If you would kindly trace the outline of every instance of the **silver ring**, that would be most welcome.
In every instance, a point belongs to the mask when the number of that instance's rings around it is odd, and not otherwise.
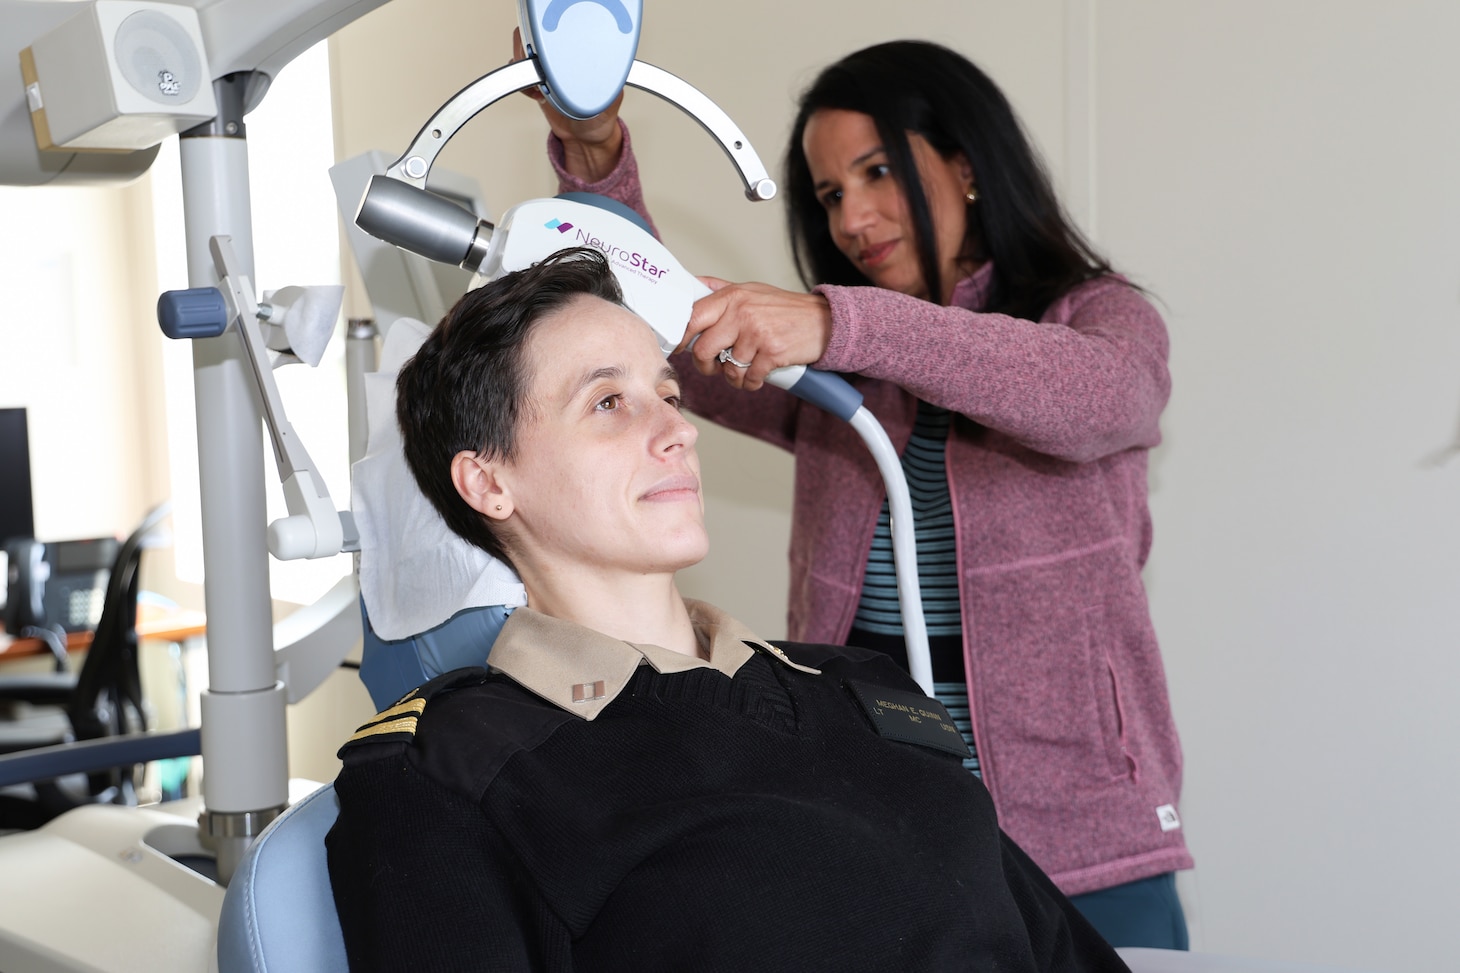
[[[740,361],[733,356],[733,346],[724,349],[719,352],[717,358],[720,363],[729,363],[740,368],[750,368],[750,362],[744,362]]]

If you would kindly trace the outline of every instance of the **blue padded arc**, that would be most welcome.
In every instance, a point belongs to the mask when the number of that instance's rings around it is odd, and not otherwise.
[[[324,839],[338,815],[339,803],[332,785],[325,785],[294,805],[272,822],[246,853],[226,891],[219,923],[217,956],[219,973],[348,973],[348,964],[328,873]]]
[[[377,711],[387,708],[413,689],[435,677],[458,668],[485,665],[490,649],[512,609],[501,606],[480,607],[461,611],[437,627],[409,638],[389,641],[381,639],[373,632],[363,598],[361,602],[363,645],[360,677],[370,694]]]
[[[557,194],[555,198],[577,202],[596,207],[624,218],[651,236],[654,236],[654,231],[642,215],[620,201],[603,195],[589,192],[570,191]]]

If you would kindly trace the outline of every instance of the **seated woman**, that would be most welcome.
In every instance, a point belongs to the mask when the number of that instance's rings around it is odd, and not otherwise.
[[[1028,858],[1000,832],[983,784],[961,769],[965,746],[943,711],[882,654],[845,647],[767,644],[719,609],[680,597],[674,574],[707,554],[695,429],[680,413],[678,380],[643,322],[623,307],[613,273],[595,250],[570,250],[465,295],[399,375],[398,414],[408,462],[420,487],[456,533],[516,567],[529,602],[510,617],[491,652],[489,668],[460,669],[431,681],[363,727],[341,750],[340,816],[327,841],[335,897],[353,970],[835,971],[1124,970],[1122,962]]]

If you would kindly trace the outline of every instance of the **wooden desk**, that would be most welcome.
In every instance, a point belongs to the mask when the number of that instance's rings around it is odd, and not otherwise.
[[[170,610],[146,603],[139,605],[137,632],[141,640],[181,641],[206,634],[205,614],[195,611]],[[41,640],[33,638],[11,639],[0,628],[0,662],[43,654],[49,651]],[[66,646],[70,653],[90,648],[92,632],[68,633]]]

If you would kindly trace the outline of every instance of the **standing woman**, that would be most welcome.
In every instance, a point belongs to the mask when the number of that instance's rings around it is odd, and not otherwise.
[[[975,754],[967,767],[984,779],[1003,825],[1115,945],[1186,948],[1186,929],[1173,872],[1193,866],[1180,830],[1181,755],[1141,576],[1153,539],[1147,501],[1147,453],[1159,441],[1158,420],[1169,394],[1166,327],[1141,291],[1116,274],[1071,225],[1004,95],[977,66],[940,45],[902,40],[857,51],[824,70],[802,98],[787,150],[785,186],[796,265],[811,293],[705,278],[715,292],[697,303],[687,334],[700,336],[685,376],[685,404],[691,411],[795,453],[789,639],[860,644],[907,661],[892,569],[888,507],[875,464],[852,429],[818,409],[760,385],[773,368],[801,363],[846,375],[900,448],[913,493],[923,597],[931,638],[936,696],[962,713]],[[645,212],[637,167],[617,109],[580,123],[543,107],[553,130],[548,149],[564,190],[600,191]]]

